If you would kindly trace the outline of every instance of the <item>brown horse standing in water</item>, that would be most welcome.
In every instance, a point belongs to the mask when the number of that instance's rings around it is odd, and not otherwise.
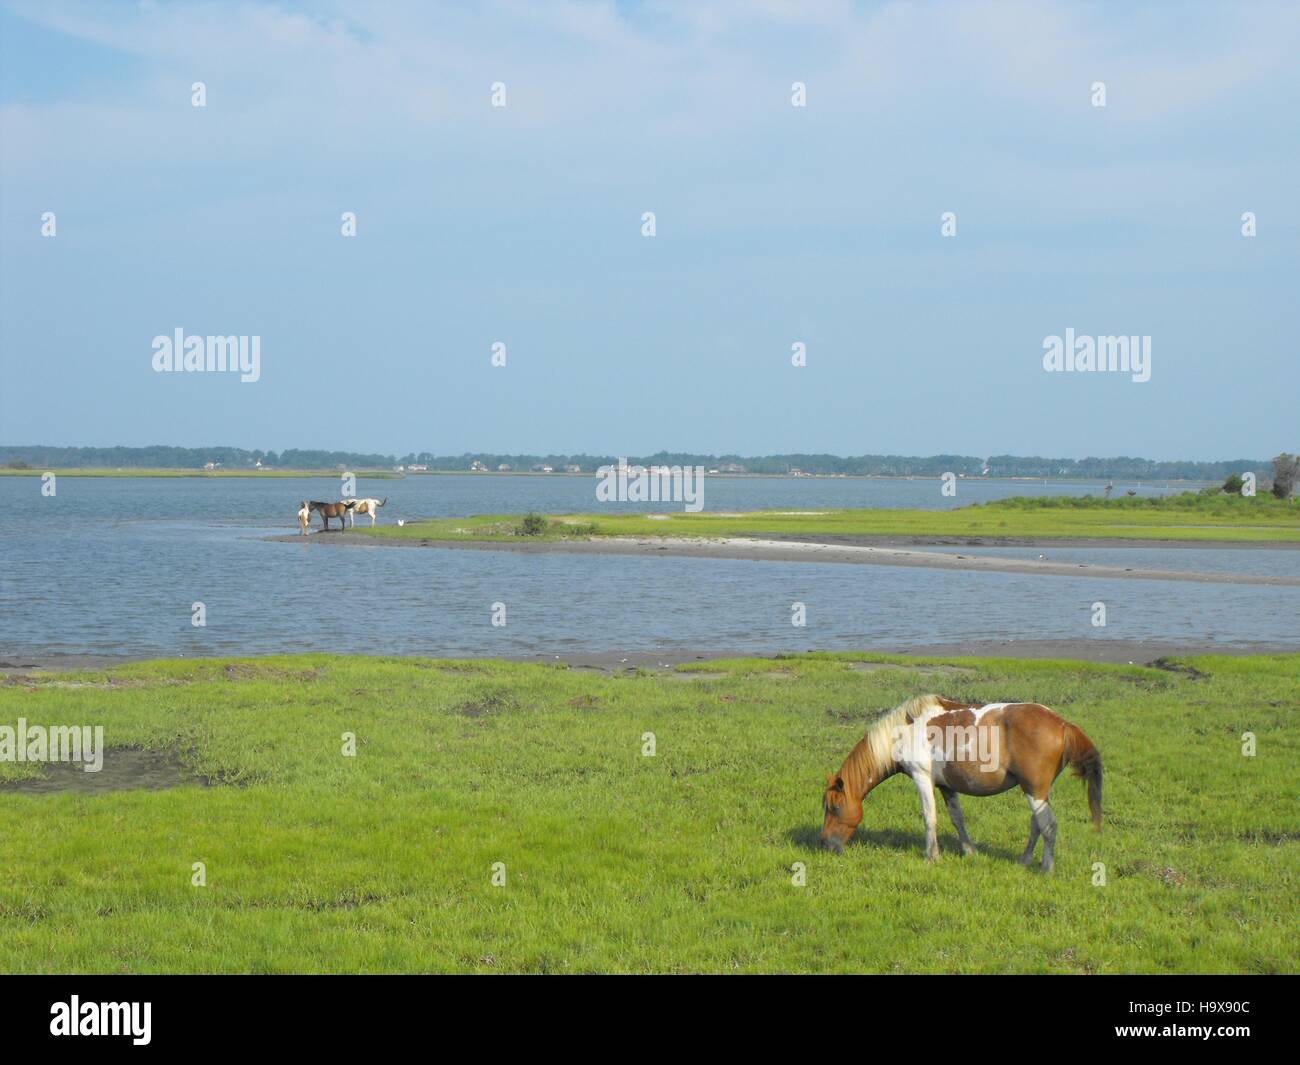
[[[329,518],[337,518],[339,522],[339,531],[343,531],[345,516],[355,504],[355,501],[350,500],[333,503],[329,503],[318,501],[309,501],[309,512],[316,511],[321,514],[325,531],[329,531]]]
[[[900,772],[910,776],[918,790],[925,827],[927,861],[938,857],[934,787],[940,790],[966,856],[975,850],[966,832],[958,794],[992,795],[1020,786],[1030,807],[1029,841],[1019,863],[1031,864],[1038,836],[1044,837],[1042,868],[1051,871],[1057,822],[1048,801],[1050,787],[1067,764],[1085,781],[1092,822],[1099,829],[1101,822],[1102,763],[1100,753],[1081,730],[1038,703],[967,704],[924,694],[879,717],[847,757],[838,774],[828,777],[823,799],[824,821],[820,839],[823,847],[839,854],[863,817],[863,797],[884,780]]]

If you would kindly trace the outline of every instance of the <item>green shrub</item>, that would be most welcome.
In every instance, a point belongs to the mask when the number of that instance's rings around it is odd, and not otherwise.
[[[529,536],[541,536],[547,531],[548,523],[544,516],[536,512],[530,512],[525,515],[515,531],[518,535]]]
[[[1277,499],[1286,500],[1294,493],[1297,480],[1300,480],[1300,460],[1294,455],[1284,452],[1273,459],[1273,479],[1271,491]]]

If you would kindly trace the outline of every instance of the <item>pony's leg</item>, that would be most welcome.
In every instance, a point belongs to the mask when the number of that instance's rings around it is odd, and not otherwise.
[[[1034,808],[1035,799],[1026,791],[1026,796],[1030,809],[1029,839],[1025,850],[1017,860],[1019,864],[1028,865],[1032,863],[1035,849],[1040,831]]]
[[[970,855],[975,853],[975,849],[966,831],[963,814],[957,793],[950,788],[940,787],[940,791],[945,801],[946,807],[953,824],[957,831],[961,848],[963,855]]]
[[[936,808],[934,798],[934,785],[930,775],[916,776],[914,780],[918,792],[925,829],[925,852],[927,861],[935,861],[939,855],[936,826]]]
[[[1046,798],[1040,800],[1031,797],[1029,801],[1035,822],[1044,840],[1042,866],[1043,872],[1051,872],[1054,865],[1054,846],[1057,824],[1055,816]]]

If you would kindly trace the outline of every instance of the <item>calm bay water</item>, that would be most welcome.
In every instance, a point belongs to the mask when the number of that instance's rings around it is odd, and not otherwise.
[[[339,478],[324,476],[307,478],[69,478],[60,478],[56,498],[42,499],[38,477],[0,477],[0,502],[42,522],[61,519],[120,520],[211,520],[255,526],[294,528],[298,502],[304,499],[337,500],[341,494]],[[879,508],[945,509],[1012,496],[1101,495],[1101,483],[958,480],[955,497],[943,497],[938,479],[896,480],[843,478],[742,478],[706,477],[704,510]],[[355,495],[390,499],[380,518],[455,517],[492,513],[624,511],[663,511],[666,504],[597,503],[595,476],[430,475],[390,479],[359,479]],[[1157,483],[1138,485],[1116,484],[1116,495],[1131,487],[1144,496],[1180,491],[1180,487]],[[47,509],[37,512],[28,505],[37,501]]]
[[[901,646],[992,639],[1142,639],[1197,643],[1300,643],[1300,589],[939,571],[828,564],[583,556],[267,542],[267,534],[291,530],[300,499],[339,497],[333,478],[243,479],[60,478],[55,498],[42,498],[39,478],[0,478],[0,501],[7,518],[0,531],[0,654],[204,655],[319,650],[380,654],[519,655],[659,651],[675,657],[706,652],[759,652]],[[818,509],[848,506],[943,507],[1010,494],[1100,493],[1100,485],[960,481],[956,500],[943,498],[937,481],[708,478],[706,510]],[[429,476],[359,483],[358,494],[389,498],[379,520],[501,512],[596,510],[594,478]],[[1158,568],[1300,573],[1300,552],[1257,550],[1050,549],[1051,558]],[[1109,625],[1102,631],[1089,624],[1092,602],[1106,601]],[[790,625],[790,604],[807,604],[807,628]],[[490,625],[491,603],[507,604],[507,626]],[[207,627],[191,626],[191,603],[207,606]],[[1038,554],[1037,549],[961,549],[965,553]]]

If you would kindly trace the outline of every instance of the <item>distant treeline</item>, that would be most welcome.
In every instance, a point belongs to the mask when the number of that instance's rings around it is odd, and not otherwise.
[[[652,455],[530,454],[464,453],[456,456],[415,453],[400,455],[293,449],[277,452],[226,447],[186,448],[163,446],[90,448],[0,445],[0,466],[42,468],[96,467],[202,469],[210,462],[230,471],[258,466],[286,469],[384,468],[422,466],[430,470],[466,471],[478,464],[494,472],[503,466],[519,472],[548,465],[558,472],[576,464],[586,473],[625,457],[630,464],[700,466],[713,470],[759,474],[788,474],[794,471],[820,475],[937,476],[947,472],[973,477],[1041,477],[1136,480],[1192,480],[1219,481],[1234,473],[1252,471],[1262,478],[1270,476],[1271,463],[1260,459],[1238,459],[1210,462],[1175,461],[1161,462],[1131,457],[1070,459],[1000,455],[986,458],[959,455],[913,456],[885,455],[839,456],[827,454],[794,454],[751,456],[660,452]]]
[[[390,455],[310,450],[261,451],[230,447],[186,448],[159,445],[144,447],[83,447],[17,446],[0,446],[0,466],[15,466],[67,468],[76,467],[200,469],[213,462],[226,469],[247,469],[258,465],[287,469],[332,469],[338,466],[365,468],[390,468],[398,462]]]

